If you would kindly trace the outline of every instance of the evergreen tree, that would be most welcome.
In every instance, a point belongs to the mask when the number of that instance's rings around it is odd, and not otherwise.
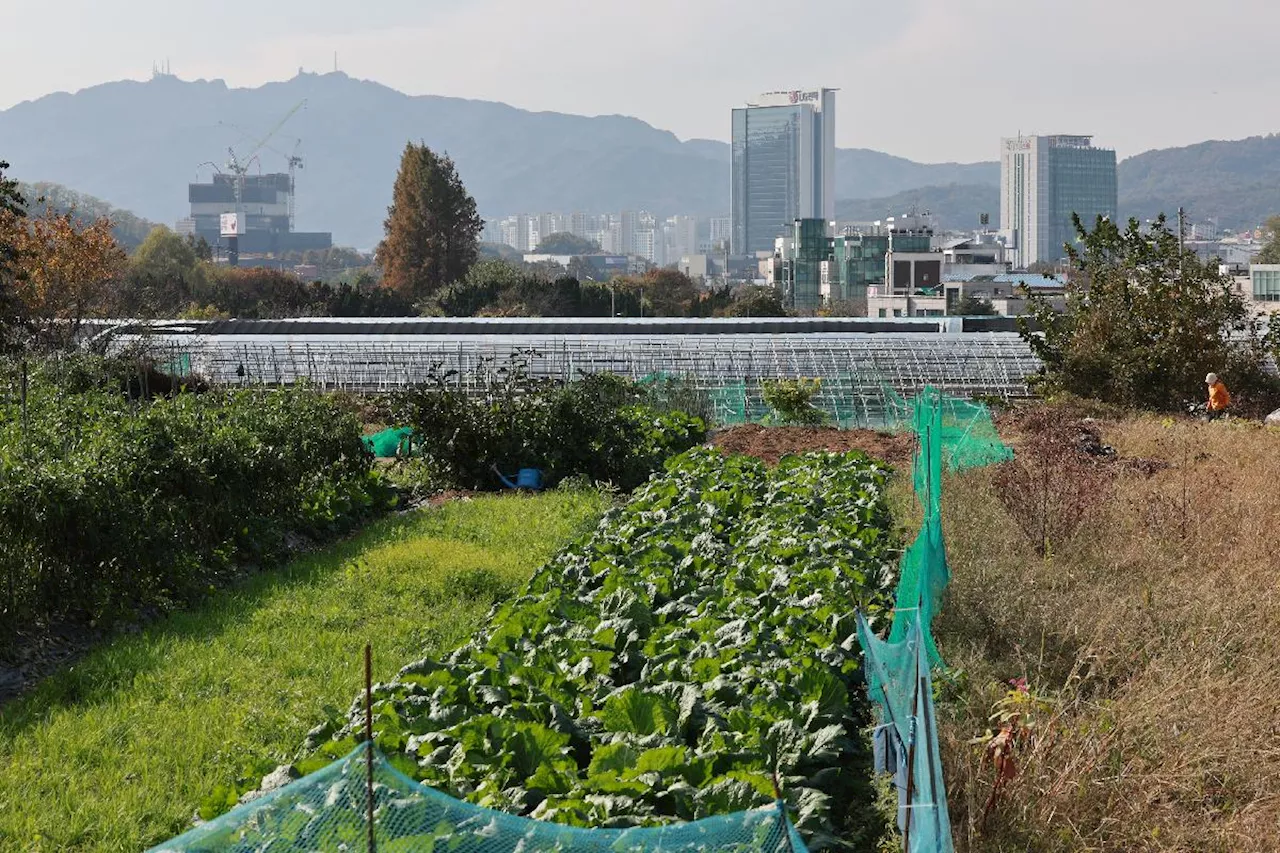
[[[383,273],[383,284],[409,299],[427,297],[448,284],[462,280],[478,256],[478,239],[483,227],[474,199],[467,193],[450,158],[433,152],[424,144],[410,144],[405,148],[384,227],[386,235],[376,250],[376,260]]]

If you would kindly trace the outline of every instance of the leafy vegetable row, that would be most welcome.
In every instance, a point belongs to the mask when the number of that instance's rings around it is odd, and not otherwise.
[[[374,727],[377,744],[407,774],[468,801],[546,820],[603,828],[695,819],[765,804],[774,799],[774,772],[807,840],[815,848],[849,844],[872,809],[860,729],[867,721],[852,613],[886,613],[896,548],[884,495],[888,470],[860,454],[817,454],[785,460],[773,471],[750,459],[695,449],[669,462],[667,472],[641,487],[626,505],[607,514],[593,534],[560,554],[536,574],[524,596],[496,608],[484,632],[442,662],[421,659],[375,690]],[[364,725],[359,700],[346,719],[333,720],[312,732],[301,772],[310,772],[350,750]]]

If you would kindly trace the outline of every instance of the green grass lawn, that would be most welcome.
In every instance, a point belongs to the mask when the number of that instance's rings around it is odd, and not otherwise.
[[[193,813],[218,784],[232,781],[249,770],[294,760],[308,730],[321,721],[326,705],[346,709],[363,684],[363,645],[374,643],[374,679],[386,679],[411,659],[446,652],[464,641],[482,621],[495,597],[511,594],[561,545],[593,524],[606,503],[597,493],[584,492],[481,498],[378,523],[360,535],[214,596],[200,608],[166,618],[139,635],[114,641],[49,679],[25,699],[0,708],[0,851],[138,851],[188,829]]]

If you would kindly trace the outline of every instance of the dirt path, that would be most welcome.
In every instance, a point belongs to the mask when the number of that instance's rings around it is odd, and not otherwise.
[[[727,454],[740,454],[753,456],[774,465],[785,455],[818,450],[841,452],[860,450],[871,456],[892,463],[908,461],[915,449],[915,436],[906,433],[898,434],[862,429],[844,430],[827,427],[766,427],[755,423],[715,432],[709,444]]]

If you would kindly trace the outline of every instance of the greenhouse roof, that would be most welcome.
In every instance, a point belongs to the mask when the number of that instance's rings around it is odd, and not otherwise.
[[[127,323],[115,332],[129,334],[146,333],[180,336],[220,337],[227,336],[438,336],[499,335],[570,336],[597,335],[617,337],[687,335],[777,335],[828,333],[915,333],[930,334],[970,331],[969,322],[958,318],[845,318],[400,318],[298,318],[271,320],[161,321],[150,323]],[[1005,318],[1006,322],[998,329],[984,326],[983,331],[1014,331],[1014,320]]]

